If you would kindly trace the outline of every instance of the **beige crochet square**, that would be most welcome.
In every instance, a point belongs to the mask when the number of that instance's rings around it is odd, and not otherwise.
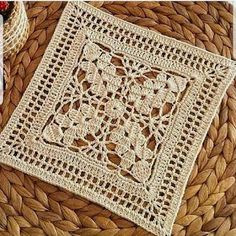
[[[83,2],[69,2],[65,9],[58,26],[44,57],[20,103],[0,137],[0,161],[51,183],[65,188],[104,206],[123,217],[129,219],[157,235],[170,235],[173,224],[189,174],[212,119],[228,86],[234,78],[236,63],[224,58],[117,19]]]

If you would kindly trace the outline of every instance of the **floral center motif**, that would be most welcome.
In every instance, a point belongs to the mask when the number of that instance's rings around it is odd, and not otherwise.
[[[87,41],[84,47],[83,52],[64,92],[64,96],[56,107],[55,112],[49,120],[43,131],[43,137],[46,142],[65,148],[83,153],[86,158],[92,158],[99,162],[107,163],[107,167],[137,182],[145,183],[150,178],[153,164],[160,149],[167,129],[170,123],[172,115],[175,111],[177,101],[181,100],[183,96],[183,91],[186,89],[188,81],[186,77],[146,65],[130,57],[116,53],[111,53],[110,50],[97,43]]]

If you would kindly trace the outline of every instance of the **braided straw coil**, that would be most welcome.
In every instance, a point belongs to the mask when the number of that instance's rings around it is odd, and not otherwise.
[[[22,48],[26,41],[29,33],[29,25],[28,20],[25,9],[24,5],[25,4],[21,1],[17,2],[14,2],[14,6],[11,14],[9,19],[4,23],[4,31],[3,38],[4,42],[3,51],[4,57],[6,58],[14,54],[18,53],[21,48]]]
[[[16,236],[46,235],[107,236],[143,236],[152,235],[136,225],[87,200],[55,186],[45,183],[34,177],[29,176],[10,167],[0,165],[0,235]],[[173,230],[173,236],[198,236],[202,235],[217,236],[236,236],[236,157],[235,153],[236,139],[236,91],[235,84],[232,84],[224,98],[218,113],[212,123],[200,153],[194,166]],[[125,20],[159,32],[232,59],[232,7],[227,2],[189,2],[98,2],[92,3],[99,8]],[[0,129],[3,128],[19,101],[34,73],[50,40],[62,11],[65,3],[55,2],[31,2],[28,7],[27,13],[30,21],[30,35],[23,49],[17,54],[5,61],[5,65],[7,89],[5,93],[4,102],[0,110]]]

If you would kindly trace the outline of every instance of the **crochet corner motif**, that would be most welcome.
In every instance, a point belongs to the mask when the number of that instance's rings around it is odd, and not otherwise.
[[[83,49],[83,53],[74,68],[74,72],[70,79],[58,106],[56,110],[51,113],[50,120],[43,130],[43,134],[44,140],[51,144],[55,144],[84,154],[89,158],[102,161],[109,168],[135,181],[143,183],[149,179],[153,168],[152,167],[161,144],[163,140],[165,131],[170,123],[172,115],[175,111],[177,103],[181,100],[182,93],[187,87],[188,79],[175,74],[170,71],[164,71],[150,66],[130,58],[126,55],[119,55],[110,51],[110,49],[87,40]]]

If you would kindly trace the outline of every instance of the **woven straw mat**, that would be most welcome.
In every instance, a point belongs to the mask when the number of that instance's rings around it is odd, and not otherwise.
[[[36,178],[25,174],[10,167],[0,165],[0,236],[36,236],[40,235],[61,236],[75,235],[80,236],[146,236],[151,234],[134,224],[89,201],[50,184],[43,182]],[[211,126],[202,148],[192,171],[173,230],[173,236],[198,236],[202,235],[217,236],[236,236],[236,156],[235,152],[236,140],[236,87],[232,84],[223,99],[220,109]],[[217,2],[99,2],[93,3],[97,7],[125,20],[197,46],[217,54],[232,58],[232,8],[228,3]],[[54,2],[32,2],[27,4],[27,12],[30,22],[30,35],[23,49],[17,54],[5,61],[5,67],[7,87],[3,104],[0,108],[0,130],[4,127],[23,94],[33,75],[45,51],[54,31],[64,7],[66,3]]]

